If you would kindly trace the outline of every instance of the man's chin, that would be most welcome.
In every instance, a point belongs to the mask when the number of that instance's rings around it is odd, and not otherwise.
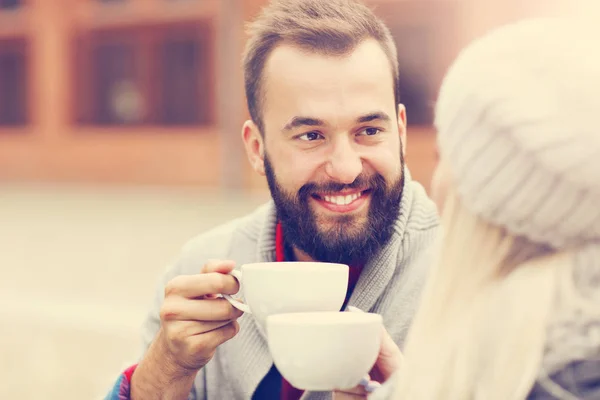
[[[311,207],[313,216],[316,220],[319,231],[325,232],[331,230],[342,229],[340,228],[349,229],[354,229],[367,226],[369,209],[362,211],[350,213],[333,213],[325,210],[325,211],[316,206],[317,207]]]
[[[327,242],[331,241],[336,243],[337,245],[345,243],[353,243],[362,239],[367,235],[367,230],[363,222],[354,220],[346,221],[340,221],[339,219],[336,221],[328,221],[325,223],[319,225],[318,232],[323,242]]]

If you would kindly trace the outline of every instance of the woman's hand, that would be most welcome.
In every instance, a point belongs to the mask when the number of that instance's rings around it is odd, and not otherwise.
[[[371,387],[376,387],[378,383],[384,383],[399,369],[403,360],[403,356],[400,350],[386,330],[383,327],[382,336],[382,342],[380,352],[376,362],[368,377],[371,381]],[[366,385],[362,383],[351,389],[338,390],[333,392],[333,400],[339,400],[367,399],[369,393],[365,387]]]

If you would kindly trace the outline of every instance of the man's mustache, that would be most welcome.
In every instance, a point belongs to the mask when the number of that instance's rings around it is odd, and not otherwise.
[[[376,174],[369,176],[360,174],[351,184],[344,184],[332,181],[320,183],[310,182],[302,186],[299,191],[299,195],[302,199],[306,198],[312,194],[319,193],[333,193],[345,190],[354,190],[358,189],[363,190],[376,189],[380,187],[385,188],[385,181],[380,175]]]

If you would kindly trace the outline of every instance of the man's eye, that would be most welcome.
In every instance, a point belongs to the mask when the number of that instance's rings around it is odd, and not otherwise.
[[[368,136],[372,136],[376,135],[381,132],[381,130],[377,128],[367,128],[363,130],[364,134]]]
[[[323,136],[316,132],[308,132],[308,133],[298,136],[298,139],[306,141],[314,141],[319,139]]]

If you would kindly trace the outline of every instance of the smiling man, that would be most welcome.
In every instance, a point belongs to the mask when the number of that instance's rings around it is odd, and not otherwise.
[[[273,200],[250,215],[193,238],[184,248],[180,258],[164,277],[143,329],[145,351],[140,363],[125,371],[109,398],[158,399],[327,399],[330,393],[305,393],[290,386],[273,365],[264,334],[251,316],[238,319],[242,314],[217,294],[236,294],[240,286],[227,272],[248,262],[310,260],[347,263],[351,268],[346,305],[381,314],[391,338],[401,347],[415,309],[426,274],[427,262],[417,262],[434,241],[438,223],[436,209],[421,186],[412,180],[403,160],[406,140],[406,112],[399,99],[396,48],[388,29],[367,7],[353,0],[284,0],[272,2],[252,24],[244,59],[246,93],[251,119],[242,127],[242,137],[252,168],[267,179]],[[385,359],[372,372],[385,374]]]
[[[253,119],[244,125],[243,136],[251,162],[257,172],[266,175],[286,241],[292,248],[297,259],[348,263],[352,265],[366,262],[390,239],[399,210],[404,181],[402,144],[405,140],[405,109],[397,103],[395,51],[391,40],[380,43],[377,38],[356,36],[354,41],[325,41],[317,47],[302,31],[290,32],[271,52],[259,76],[253,76],[260,68],[251,50],[246,59],[248,92],[255,91],[248,96]],[[255,31],[257,41],[271,29],[267,28],[265,32]],[[334,5],[322,6],[324,12]],[[382,28],[381,39],[385,40],[385,32]]]

